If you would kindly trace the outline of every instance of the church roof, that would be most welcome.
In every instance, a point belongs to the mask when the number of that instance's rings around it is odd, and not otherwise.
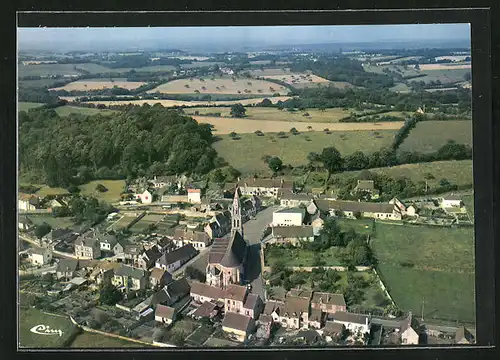
[[[247,244],[239,232],[234,232],[231,237],[221,238],[215,239],[215,240],[211,247],[209,255],[209,264],[219,264],[225,267],[239,267],[243,262]]]

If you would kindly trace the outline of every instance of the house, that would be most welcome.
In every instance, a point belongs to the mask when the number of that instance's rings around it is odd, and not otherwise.
[[[198,282],[193,282],[191,286],[190,295],[196,303],[213,302],[215,303],[220,302],[225,302],[225,291],[221,288],[202,283]]]
[[[117,240],[116,236],[108,234],[101,237],[99,237],[100,249],[101,251],[114,252],[114,248],[118,241]]]
[[[67,281],[74,277],[78,266],[78,260],[74,259],[60,259],[58,265],[57,263],[56,271],[56,275],[57,279],[64,279]]]
[[[125,246],[125,242],[123,241],[117,241],[113,247],[112,246],[112,251],[115,256],[118,255],[124,255]]]
[[[137,263],[138,267],[147,270],[155,266],[156,261],[162,256],[162,254],[155,245],[149,249],[144,251],[139,258]]]
[[[25,215],[19,215],[18,225],[20,230],[25,230],[25,231],[29,230],[35,226],[29,217]]]
[[[176,249],[176,245],[173,240],[168,237],[165,236],[156,241],[156,246],[161,253],[164,253],[169,252]]]
[[[255,321],[251,317],[236,313],[232,312],[226,313],[226,314],[222,323],[222,330],[235,337],[237,340],[242,342],[246,340],[250,334],[254,331],[255,327]]]
[[[306,206],[310,203],[313,198],[313,196],[308,194],[296,194],[292,192],[286,191],[281,194],[280,199],[280,206],[290,208],[299,207],[299,205],[306,205]]]
[[[419,210],[417,206],[415,205],[411,205],[407,207],[406,211],[406,215],[411,216],[418,216]]]
[[[227,183],[224,190],[234,191],[235,188],[239,188],[242,196],[251,195],[261,196],[268,197],[273,197],[277,198],[281,192],[292,191],[293,189],[293,182],[275,178],[271,179],[251,178],[247,179],[244,179],[235,183]]]
[[[218,315],[220,310],[219,306],[215,303],[210,301],[205,301],[197,308],[193,314],[192,313],[193,318],[198,319],[207,318],[212,319]]]
[[[261,320],[264,315],[270,316],[272,318],[273,322],[279,323],[280,321],[280,315],[282,312],[284,308],[284,302],[280,301],[272,300],[268,300],[265,304],[263,312],[263,315],[261,315]]]
[[[371,199],[377,199],[379,196],[379,190],[375,189],[374,182],[373,180],[357,180],[357,184],[355,188],[353,189],[352,194],[360,194],[366,193],[370,195]]]
[[[75,242],[75,254],[79,259],[80,257],[93,259],[101,257],[101,250],[100,243],[94,230],[91,230],[79,236]]]
[[[149,279],[149,283],[151,288],[158,287],[162,287],[166,285],[172,281],[172,275],[168,272],[164,270],[154,267],[150,272]]]
[[[135,265],[137,265],[141,255],[143,251],[144,250],[142,246],[133,244],[127,244],[123,246],[123,251],[124,257],[127,263]]]
[[[144,290],[147,286],[147,280],[148,274],[145,270],[122,264],[115,270],[114,275],[112,280],[112,284],[117,287],[123,291],[130,290]]]
[[[50,204],[50,208],[55,209],[53,208],[63,207],[67,207],[68,205],[65,201],[60,198],[56,198],[52,200],[51,200],[49,204]]]
[[[135,199],[141,201],[141,203],[146,204],[151,204],[153,200],[152,195],[152,193],[146,189],[143,193],[137,194],[134,195]]]
[[[155,321],[159,322],[163,324],[169,325],[174,321],[177,314],[176,315],[176,310],[175,308],[159,304],[159,305],[156,306],[155,315]]]
[[[163,254],[155,263],[155,267],[165,270],[172,273],[198,254],[198,250],[196,250],[190,243],[177,249]]]
[[[47,248],[31,248],[28,253],[29,253],[29,259],[33,265],[44,265],[49,264],[52,260],[52,251]]]
[[[164,292],[166,300],[162,302],[170,306],[175,303],[179,300],[190,294],[190,290],[191,288],[185,277],[175,280],[164,286],[162,290]]]
[[[325,325],[323,329],[323,334],[327,336],[336,337],[341,337],[345,330],[345,326],[343,324],[334,322],[335,321],[326,321]]]
[[[402,213],[395,204],[379,203],[375,203],[356,201],[326,200],[314,200],[319,211],[330,214],[332,216],[340,217],[344,216],[348,218],[355,218],[359,216],[367,218],[371,218],[383,220],[402,220]]]
[[[205,226],[205,232],[209,235],[210,239],[220,238],[227,234],[231,228],[231,214],[229,211],[225,211],[217,214],[208,222],[210,223]]]
[[[256,196],[252,195],[252,197],[243,201],[241,206],[242,208],[242,222],[245,222],[255,217],[257,213],[260,209],[260,200]]]
[[[460,197],[456,195],[450,194],[452,195],[443,196],[445,197],[441,198],[441,202],[440,203],[442,208],[457,207],[462,207],[462,201]]]
[[[389,204],[394,204],[399,212],[400,212],[404,215],[406,214],[407,208],[408,206],[399,199],[396,196],[389,201]]]
[[[318,211],[315,215],[310,215],[310,219],[311,225],[313,229],[313,235],[315,236],[319,236],[320,232],[323,227],[325,219],[325,217],[322,213]]]
[[[243,304],[242,313],[245,315],[249,316],[254,319],[258,319],[264,307],[264,303],[258,294],[250,293],[248,294],[247,294],[246,298]]]
[[[458,344],[473,344],[474,342],[474,338],[470,331],[465,328],[464,326],[458,328],[455,334],[455,343]]]
[[[309,316],[309,300],[303,297],[287,296],[284,301],[283,309],[280,308],[280,322],[283,327],[291,329],[297,329],[304,328],[308,326]]]
[[[34,195],[28,194],[21,194],[20,192],[18,202],[18,207],[20,211],[33,211],[39,208],[40,204],[40,198]]]
[[[189,203],[193,203],[200,204],[201,202],[201,189],[188,189],[187,191],[188,201]]]
[[[357,333],[359,332],[363,334],[370,333],[371,325],[371,316],[346,312],[342,311],[338,311],[330,317],[336,323],[344,325],[346,329],[353,333]]]
[[[224,293],[225,297],[224,301],[225,305],[225,312],[231,312],[242,313],[243,308],[243,304],[247,296],[248,289],[244,286],[233,284],[229,284],[226,288]]]
[[[58,241],[60,241],[65,240],[75,235],[74,234],[73,231],[69,229],[54,229],[49,232],[49,233],[42,237],[42,241],[48,244]]]
[[[113,276],[114,276],[114,271],[115,267],[113,266],[105,266],[110,264],[109,262],[108,264],[104,263],[106,264],[102,264],[93,270],[89,276],[89,278],[97,283],[97,285],[106,284],[111,284]],[[117,263],[110,263],[118,267],[120,265]]]
[[[178,184],[177,178],[176,176],[154,176],[153,180],[149,180],[149,184],[150,182],[154,188],[161,188],[170,186],[175,185],[176,185],[178,189],[180,186],[179,182]]]
[[[203,249],[211,244],[211,240],[209,236],[206,232],[201,232],[190,230],[185,229],[177,228],[174,233],[173,240],[177,247],[181,247],[190,244],[197,249]]]
[[[323,326],[324,322],[325,314],[321,309],[311,309],[311,311],[308,320],[308,326],[314,328],[319,329]]]
[[[402,321],[399,330],[401,337],[401,343],[408,345],[419,345],[419,335],[415,329],[417,327],[411,312],[410,312],[407,318]]]
[[[312,296],[311,303],[311,309],[319,309],[326,313],[335,314],[337,311],[346,312],[346,303],[343,294],[337,294],[322,292],[317,292],[315,291]]]
[[[301,226],[304,222],[305,217],[306,209],[298,207],[299,208],[289,208],[278,210],[273,213],[273,217],[272,226]]]
[[[289,243],[294,245],[294,246],[298,245],[302,241],[309,241],[309,242],[314,240],[314,232],[312,226],[303,225],[301,226],[280,226],[272,227],[272,234],[273,238],[267,243],[276,243],[280,244]]]

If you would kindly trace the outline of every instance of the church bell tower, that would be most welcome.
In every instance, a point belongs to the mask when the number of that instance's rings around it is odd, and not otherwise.
[[[232,219],[231,232],[232,238],[236,232],[239,232],[242,237],[243,235],[242,220],[240,203],[239,194],[239,189],[240,188],[236,187],[235,193],[232,206]]]

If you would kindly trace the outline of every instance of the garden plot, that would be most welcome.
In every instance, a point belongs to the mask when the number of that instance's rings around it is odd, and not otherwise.
[[[130,227],[130,230],[135,233],[139,233],[143,232],[149,228],[150,227],[157,224],[158,223],[163,219],[164,215],[150,214],[149,214],[140,219],[140,220]]]

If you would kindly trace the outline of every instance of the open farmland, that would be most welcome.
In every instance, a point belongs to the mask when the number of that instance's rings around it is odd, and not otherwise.
[[[267,173],[269,169],[262,159],[263,155],[277,156],[281,158],[284,164],[290,164],[294,166],[307,164],[307,155],[311,152],[320,152],[324,147],[334,146],[344,155],[358,150],[362,150],[369,153],[389,145],[395,133],[395,130],[379,130],[380,137],[375,136],[373,131],[359,131],[335,132],[328,134],[321,132],[309,132],[297,135],[288,134],[288,138],[278,138],[275,133],[258,136],[254,134],[242,134],[240,140],[233,140],[227,135],[222,136],[221,140],[213,144],[216,151],[234,167],[244,173],[250,173],[255,171]]]
[[[141,106],[144,104],[154,105],[159,104],[165,107],[184,106],[212,106],[210,105],[219,106],[229,106],[240,103],[243,105],[254,105],[261,102],[266,98],[262,97],[257,98],[253,98],[238,100],[216,101],[193,101],[171,100],[130,100],[108,101],[91,101],[87,103],[102,104],[106,106],[113,106],[128,105],[128,104]],[[277,103],[279,101],[286,101],[292,97],[286,96],[268,97],[268,99],[273,103]],[[61,97],[70,101],[70,99],[76,99],[73,97]]]
[[[472,164],[472,160],[465,160],[455,161],[440,161],[424,163],[410,164],[388,167],[370,169],[369,171],[375,173],[380,173],[385,174],[391,177],[407,177],[416,183],[425,180],[427,174],[432,174],[434,178],[428,180],[429,187],[438,186],[440,180],[444,178],[454,184],[460,186],[471,185],[473,181]],[[344,178],[359,175],[360,171],[350,171],[332,176],[332,181],[336,178]]]
[[[329,80],[320,77],[312,74],[302,73],[286,73],[288,74],[276,75],[261,75],[262,77],[270,79],[277,80],[287,83],[287,84],[297,88],[310,87],[314,86],[317,84],[327,85],[329,82]]]
[[[20,64],[18,67],[18,73],[19,77],[30,76],[47,76],[62,75],[60,76],[69,75],[80,75],[80,72],[74,69],[75,64],[50,64],[28,65],[24,65]]]
[[[441,64],[423,64],[419,65],[421,71],[430,70],[447,70],[466,69],[471,69],[471,63],[459,64],[439,63]]]
[[[18,111],[28,111],[31,109],[40,107],[44,105],[45,104],[40,103],[26,102],[18,102]]]
[[[218,117],[194,116],[192,117],[200,123],[208,123],[214,125],[213,134],[228,134],[232,132],[245,134],[254,132],[260,130],[266,133],[278,132],[282,131],[287,132],[294,126],[299,132],[311,131],[321,131],[326,128],[334,132],[344,131],[349,132],[353,131],[380,130],[397,130],[402,126],[403,122],[362,123],[329,123],[329,124],[313,122],[294,122],[274,121],[257,119],[249,120],[242,118],[228,118]]]
[[[472,145],[472,121],[464,120],[450,120],[446,121],[427,121],[419,122],[414,129],[411,130],[409,135],[404,141],[400,147],[400,150],[405,151],[415,151],[425,153],[434,152],[447,143],[448,140],[452,140],[458,143]]]
[[[131,90],[135,89],[147,83],[143,82],[130,82],[123,79],[106,80],[102,79],[90,79],[86,80],[80,80],[64,85],[66,86],[54,88],[48,90],[60,91],[58,90],[73,91],[86,91],[108,89],[115,87]]]
[[[294,111],[280,110],[276,108],[264,107],[246,107],[246,113],[245,120],[270,120],[275,121],[298,122],[334,123],[350,115],[350,111],[339,108],[329,108],[322,111],[315,109],[307,109],[303,111]],[[198,111],[198,116],[202,116],[206,114],[220,113],[220,117],[230,117],[230,107],[202,107],[198,108],[188,108],[184,110],[187,115],[195,115]],[[202,122],[201,117],[198,121]],[[305,114],[309,114],[309,116],[304,116]]]
[[[65,346],[71,339],[77,330],[68,318],[61,316],[52,315],[45,313],[40,310],[31,308],[20,308],[19,315],[19,347],[24,348],[60,348]],[[44,325],[50,327],[50,329],[62,331],[62,336],[56,335],[49,336],[32,332],[29,330],[38,325]]]
[[[56,113],[60,116],[67,116],[71,114],[79,114],[83,115],[88,116],[99,114],[112,114],[116,112],[113,110],[105,109],[91,108],[66,105],[64,105],[66,106],[59,107],[55,109]]]
[[[429,70],[422,70],[421,73],[426,75],[425,77],[417,78],[416,81],[423,81],[427,83],[433,81],[439,80],[442,84],[449,84],[453,83],[462,82],[464,79],[465,74],[470,73],[472,69],[468,68],[460,68],[456,69],[451,69]]]
[[[434,317],[449,320],[458,318],[459,321],[474,321],[474,233],[473,228],[433,228],[421,226],[399,226],[383,224],[377,224],[375,238],[372,243],[375,254],[379,262],[380,273],[392,296],[399,307],[406,311],[411,310],[416,313],[421,311],[422,301],[425,301],[424,316],[428,318]],[[394,252],[395,247],[398,251]]]
[[[185,69],[199,68],[204,67],[214,66],[215,65],[223,66],[226,64],[223,62],[219,62],[201,61],[195,61],[189,64],[181,64],[181,67]]]
[[[150,66],[146,66],[138,68],[123,68],[109,69],[104,72],[111,72],[126,73],[132,70],[136,72],[168,72],[176,70],[175,66],[169,65],[152,65]]]
[[[271,95],[275,93],[285,94],[289,91],[284,87],[268,81],[263,80],[234,78],[234,80],[230,78],[212,78],[204,77],[205,78],[182,79],[174,80],[161,85],[147,92],[152,93],[159,92],[165,94],[193,94],[198,91],[201,94],[254,94]]]
[[[121,198],[120,195],[124,190],[125,184],[125,180],[96,180],[80,186],[81,194],[85,196],[91,196],[103,201],[110,203],[118,202]],[[101,184],[108,189],[106,192],[100,192],[95,189],[97,184]]]

